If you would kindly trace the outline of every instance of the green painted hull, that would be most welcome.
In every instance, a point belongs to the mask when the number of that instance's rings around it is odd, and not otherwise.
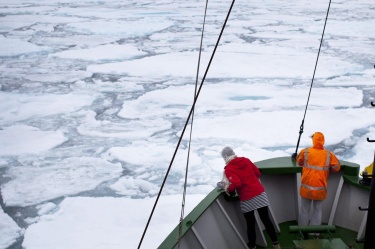
[[[299,233],[291,230],[295,229],[300,203],[299,191],[301,172],[301,167],[297,166],[291,157],[281,157],[255,162],[263,174],[260,179],[265,188],[270,202],[270,215],[279,234],[279,240],[282,248],[312,248],[317,249],[324,248],[339,249],[350,248],[363,249],[363,243],[357,242],[364,239],[367,216],[367,211],[361,211],[358,207],[367,208],[371,188],[359,184],[359,165],[341,160],[342,168],[338,174],[330,173],[328,184],[328,197],[324,202],[322,222],[329,227],[335,227],[334,232],[321,232],[319,238],[312,237],[307,240],[302,240]],[[246,248],[246,225],[237,200],[228,200],[221,189],[215,188],[186,216],[183,222],[179,241],[179,229],[178,225],[160,245],[158,249],[170,249],[174,248],[189,249],[211,248],[218,249],[237,249]],[[257,248],[273,248],[272,244],[264,230],[263,226],[257,216]]]

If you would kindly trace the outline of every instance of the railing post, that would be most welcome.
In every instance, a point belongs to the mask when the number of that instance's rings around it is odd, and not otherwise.
[[[375,180],[372,179],[371,184],[370,194],[369,201],[368,212],[367,219],[365,236],[364,249],[374,249],[375,247],[375,240],[374,232],[373,232],[375,228]],[[372,175],[374,175],[374,166],[373,168]],[[375,162],[375,152],[374,154],[374,164]]]
[[[373,178],[371,181],[370,198],[369,196],[368,214],[367,219],[365,236],[364,249],[374,249],[375,247],[375,239],[374,232],[373,232],[375,228],[375,181]],[[375,141],[368,138],[368,142],[375,142]],[[374,167],[373,165],[372,176],[374,176]],[[373,162],[375,165],[375,151],[374,154],[374,158]],[[375,106],[372,101],[370,105]]]

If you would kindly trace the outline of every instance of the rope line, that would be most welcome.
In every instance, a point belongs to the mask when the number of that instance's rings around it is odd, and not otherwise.
[[[293,153],[292,158],[296,159],[301,136],[303,132],[304,127],[304,123],[308,106],[314,80],[317,66],[321,49],[322,44],[326,26],[328,18],[331,2],[331,0],[330,0],[326,14],[326,16],[323,30],[320,42],[319,50],[318,51],[317,58],[315,64],[313,75],[311,82],[310,88],[306,105],[303,118],[300,126],[299,135],[296,148],[295,153]]]
[[[191,144],[192,134],[194,119],[194,108],[192,113],[191,122],[190,134],[189,138],[188,151],[186,166],[184,185],[182,202],[181,207],[181,213],[179,223],[178,245],[178,249],[180,248],[181,237],[182,233],[182,226],[184,215],[184,211],[186,198],[186,194],[187,180],[189,163],[190,155]],[[206,4],[203,23],[202,31],[201,36],[199,53],[198,60],[196,76],[195,88],[194,95],[194,99],[196,98],[197,92],[198,81],[200,65],[202,49],[203,39],[204,35],[204,31],[206,19],[208,0],[206,0]]]
[[[184,134],[187,126],[191,117],[197,101],[204,82],[211,64],[219,43],[225,27],[230,15],[232,8],[234,4],[235,0],[233,0],[220,33],[219,37],[217,41],[212,54],[205,72],[192,105],[188,116],[176,147],[170,163],[165,176],[164,178],[155,202],[148,220],[140,241],[138,247],[138,249],[140,249],[141,246],[145,235],[154,212],[162,191],[164,187],[167,177],[170,171],[171,167],[173,163]]]

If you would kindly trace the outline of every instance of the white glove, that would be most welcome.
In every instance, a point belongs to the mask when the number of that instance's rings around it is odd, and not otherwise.
[[[225,183],[221,181],[217,183],[217,186],[222,189],[224,189],[225,184],[223,184]]]

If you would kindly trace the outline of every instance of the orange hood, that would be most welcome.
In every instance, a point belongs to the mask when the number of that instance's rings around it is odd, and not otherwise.
[[[313,136],[312,135],[313,148],[318,149],[324,149],[324,145],[325,141],[323,133],[319,132],[315,132]]]

